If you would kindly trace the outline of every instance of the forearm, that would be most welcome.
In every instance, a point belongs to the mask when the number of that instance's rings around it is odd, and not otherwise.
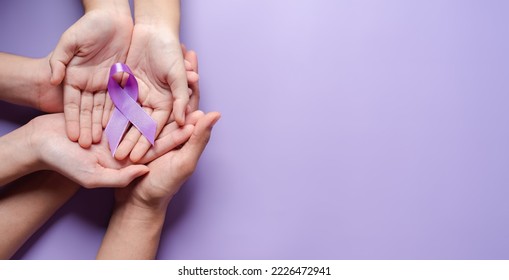
[[[180,0],[135,0],[134,3],[135,24],[155,25],[161,27],[166,28],[178,38],[180,25]]]
[[[166,207],[162,207],[158,210],[141,207],[126,203],[123,203],[116,206],[109,223],[108,228],[97,255],[97,259],[154,259],[157,253],[161,232],[165,220]]]
[[[41,167],[38,161],[37,153],[32,146],[30,139],[31,139],[30,125],[27,124],[0,138],[0,161],[5,163],[1,166],[3,166],[0,170],[0,187],[23,176],[39,170]]]
[[[41,60],[24,57],[5,53],[0,53],[0,99],[12,103],[20,105],[35,107],[37,106],[37,99],[34,95],[38,86],[38,82],[35,74],[41,71]],[[49,63],[47,69],[49,72]]]
[[[49,171],[41,171],[24,177],[15,183],[16,187],[9,189],[0,196],[0,228],[2,232],[2,238],[0,238],[0,259],[6,259],[11,257],[26,241],[33,234],[66,202],[74,195],[79,188],[79,186],[61,175],[57,173]]]

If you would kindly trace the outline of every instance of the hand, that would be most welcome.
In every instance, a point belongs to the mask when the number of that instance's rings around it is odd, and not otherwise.
[[[51,80],[52,84],[60,84],[63,80],[64,110],[68,138],[74,141],[79,141],[80,146],[87,148],[92,144],[100,141],[102,133],[102,118],[104,107],[109,69],[114,63],[125,62],[133,28],[132,20],[127,2],[115,6],[113,1],[102,1],[101,5],[111,5],[115,7],[94,7],[86,11],[85,15],[81,18],[62,35],[50,59],[52,73]]]
[[[187,112],[188,114],[197,110],[198,110],[200,97],[199,80],[199,71],[197,54],[193,50],[187,51],[186,47],[182,43],[182,52],[184,57],[184,61],[186,70],[187,78],[189,89],[188,89],[190,97],[189,104],[187,108]]]
[[[211,132],[214,125],[220,118],[220,114],[216,112],[209,113],[205,115],[199,111],[200,115],[197,121],[192,134],[188,141],[179,150],[173,150],[149,163],[150,173],[139,181],[135,181],[126,188],[116,190],[116,195],[117,203],[123,204],[128,203],[132,205],[146,209],[153,209],[157,211],[166,211],[166,208],[172,197],[177,193],[181,186],[194,171],[200,157],[210,138]],[[194,118],[199,115],[195,114],[186,118]]]
[[[34,119],[28,124],[28,139],[30,139],[32,149],[36,155],[38,165],[37,170],[46,169],[56,171],[87,188],[104,187],[124,187],[134,179],[148,172],[149,168],[144,165],[134,165],[127,160],[119,161],[112,158],[105,138],[99,143],[94,145],[89,149],[84,149],[77,143],[69,141],[65,135],[65,122],[63,114],[52,114],[41,116]],[[156,141],[158,149],[150,151],[144,160],[149,161],[154,159],[186,141],[193,131],[194,125],[190,124],[181,127],[171,122],[163,130],[160,136]]]
[[[199,85],[198,62],[197,54],[193,50],[187,51],[186,47],[182,43],[181,47],[184,58],[184,63],[186,71],[186,75],[188,84],[189,103],[186,109],[186,114],[190,114],[198,110],[199,107],[200,93]],[[138,162],[138,156],[132,153],[130,159],[134,162]],[[174,114],[170,114],[170,122],[175,122]],[[106,118],[103,123],[103,125],[108,122]],[[109,115],[104,114],[105,118]],[[107,103],[112,103],[107,100],[106,104]],[[108,105],[104,108],[108,108]],[[113,109],[111,107],[110,111]],[[110,105],[113,107],[113,104]],[[187,124],[187,118],[186,121]]]
[[[164,28],[146,24],[135,24],[126,64],[132,69],[138,81],[139,87],[139,101],[146,112],[150,114],[157,124],[156,137],[160,132],[172,113],[177,123],[181,125],[185,124],[185,112],[189,97],[185,66],[181,47],[177,36],[173,36],[171,31]],[[117,159],[125,159],[131,152],[131,160],[136,161],[140,159],[151,146],[147,139],[141,136],[140,132],[134,127],[129,130],[119,146],[115,155]]]
[[[44,112],[51,113],[63,112],[63,91],[61,85],[54,85],[50,83],[51,74],[51,70],[49,66],[49,60],[51,54],[46,57],[38,60],[37,62],[38,66],[36,71],[34,71],[35,78],[36,84],[35,90],[36,94],[35,99],[35,108]]]

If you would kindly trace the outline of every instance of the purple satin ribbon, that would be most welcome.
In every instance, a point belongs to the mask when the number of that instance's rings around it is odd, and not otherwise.
[[[131,70],[127,65],[120,63],[115,63],[110,70],[110,75],[108,83],[108,88],[109,94],[115,106],[114,111],[106,127],[105,131],[112,154],[113,156],[130,122],[142,133],[152,145],[154,145],[156,130],[156,123],[140,106],[137,102],[138,96],[138,84],[134,75]],[[129,74],[125,87],[123,88],[114,80],[113,74],[124,72]]]

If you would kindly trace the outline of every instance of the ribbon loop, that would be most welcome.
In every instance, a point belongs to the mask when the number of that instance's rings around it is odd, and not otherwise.
[[[115,106],[114,111],[106,127],[105,131],[112,154],[113,156],[128,126],[130,121],[152,145],[154,145],[156,130],[156,123],[141,107],[137,102],[138,96],[138,84],[134,75],[131,70],[127,65],[120,63],[116,63],[111,68],[108,83],[108,88],[109,94]],[[123,89],[113,78],[114,74],[123,72],[130,74]]]

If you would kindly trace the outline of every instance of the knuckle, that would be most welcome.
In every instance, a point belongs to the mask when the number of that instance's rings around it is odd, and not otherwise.
[[[86,107],[82,107],[81,109],[80,107],[80,113],[83,115],[90,115],[92,112],[90,108]]]
[[[94,103],[93,109],[96,111],[103,111],[104,107],[105,107],[103,103],[96,103],[95,105]]]

